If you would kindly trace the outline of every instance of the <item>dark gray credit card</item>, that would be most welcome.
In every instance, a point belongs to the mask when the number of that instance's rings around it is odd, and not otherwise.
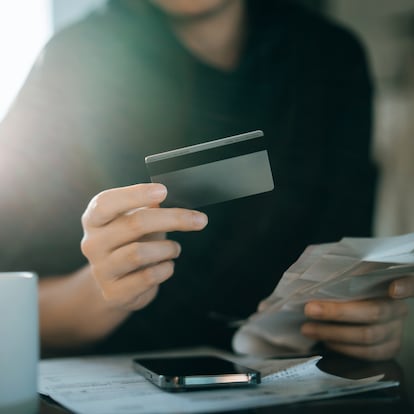
[[[152,183],[163,183],[168,188],[168,195],[162,206],[169,207],[195,208],[267,192],[274,189],[274,183],[263,132],[259,130],[246,133],[152,155],[146,157],[145,161]]]

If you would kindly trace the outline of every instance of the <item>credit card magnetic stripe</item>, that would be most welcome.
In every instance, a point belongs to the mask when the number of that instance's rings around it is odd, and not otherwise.
[[[223,145],[209,149],[204,150],[151,162],[147,162],[147,167],[151,176],[162,174],[177,170],[196,166],[248,154],[261,151],[266,149],[266,142],[264,136]]]

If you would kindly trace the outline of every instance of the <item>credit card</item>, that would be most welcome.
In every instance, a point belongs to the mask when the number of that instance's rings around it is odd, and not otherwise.
[[[152,155],[146,157],[145,161],[152,183],[163,183],[168,189],[167,197],[162,206],[169,207],[196,208],[271,191],[274,189],[274,182],[263,132],[258,130],[254,131]]]

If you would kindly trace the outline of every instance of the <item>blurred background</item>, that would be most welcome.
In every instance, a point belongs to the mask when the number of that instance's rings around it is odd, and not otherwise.
[[[381,178],[378,194],[375,228],[376,235],[385,236],[410,232],[414,232],[414,23],[414,0],[290,0],[301,2],[314,9],[345,25],[358,34],[365,46],[371,65],[376,90],[375,99],[375,137],[372,152],[381,169]],[[31,66],[44,44],[53,33],[74,21],[92,9],[103,4],[105,0],[2,0],[0,4],[0,121],[4,115],[22,84]],[[411,316],[407,321],[406,338],[400,358],[400,362],[414,367],[414,300],[410,302]]]

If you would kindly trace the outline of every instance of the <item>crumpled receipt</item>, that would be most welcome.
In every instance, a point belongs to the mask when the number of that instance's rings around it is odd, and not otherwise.
[[[304,314],[304,307],[307,302],[315,300],[347,301],[387,297],[389,284],[394,280],[414,272],[414,233],[399,236],[382,238],[344,238],[338,242],[308,246],[300,257],[283,275],[272,294],[260,303],[257,311],[241,324],[233,338],[233,347],[236,352],[246,354],[261,356],[275,356],[290,352],[301,353],[308,353],[316,342],[300,334],[300,328],[307,319]]]

